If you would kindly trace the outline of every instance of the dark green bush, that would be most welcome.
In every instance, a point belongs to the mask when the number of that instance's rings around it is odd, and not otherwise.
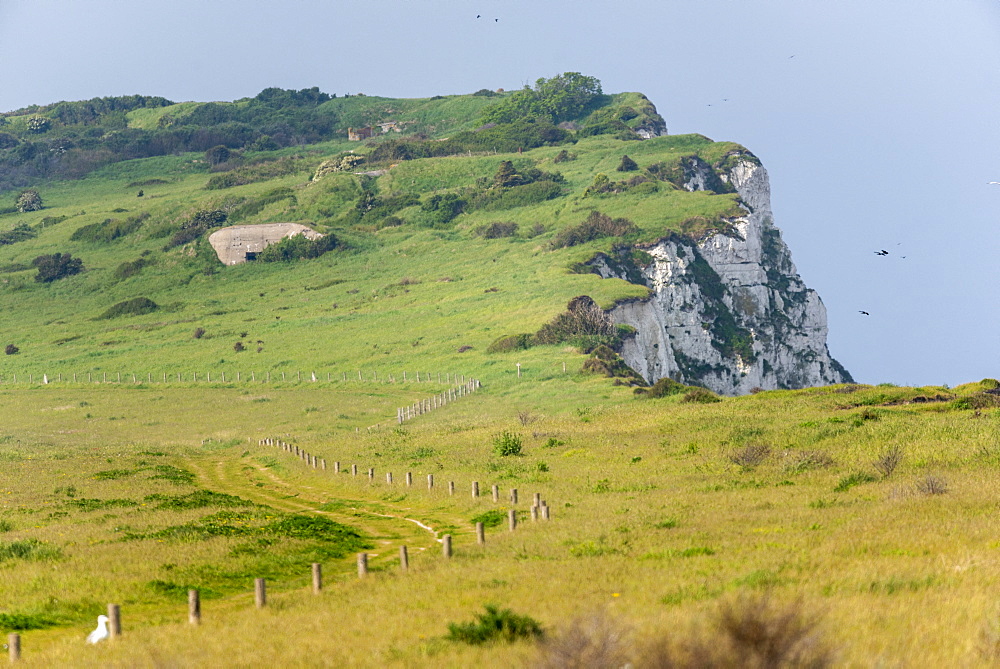
[[[639,167],[636,162],[627,155],[623,155],[621,159],[620,164],[617,166],[616,171],[623,172],[635,171],[639,169]]]
[[[477,614],[475,622],[463,623],[448,623],[448,640],[477,645],[494,642],[511,642],[523,639],[540,639],[545,635],[540,624],[528,616],[515,614],[509,609],[501,609],[493,605],[485,605],[486,614]]]
[[[645,380],[629,366],[625,362],[612,348],[603,343],[597,343],[590,352],[591,357],[586,360],[581,368],[583,372],[598,374],[611,378],[624,379],[630,384],[645,385]]]
[[[559,197],[564,192],[561,185],[553,181],[545,180],[516,186],[501,190],[488,190],[476,196],[470,203],[470,208],[485,211],[497,211],[532,205]]]
[[[634,392],[638,395],[642,395],[648,398],[658,398],[678,394],[686,391],[688,387],[668,377],[664,377],[656,381],[653,385],[648,388],[637,388]]]
[[[429,197],[421,203],[421,211],[425,213],[425,220],[430,227],[442,227],[446,225],[463,212],[467,203],[465,199],[453,193],[436,194]]]
[[[332,233],[311,241],[303,233],[284,238],[277,243],[270,245],[257,255],[256,260],[262,262],[285,262],[294,260],[318,258],[328,252],[337,249],[340,241]]]
[[[486,350],[487,353],[501,353],[528,349],[532,344],[532,335],[524,332],[523,334],[503,336],[497,339],[488,346]]]
[[[107,219],[102,222],[83,226],[74,231],[70,237],[70,241],[83,241],[95,243],[108,243],[138,230],[150,216],[148,213],[141,213],[123,220]]]
[[[138,297],[115,304],[98,317],[100,319],[109,319],[127,316],[143,315],[156,311],[159,307],[156,303],[145,297]]]
[[[135,260],[123,262],[116,268],[113,275],[116,280],[121,281],[136,275],[140,273],[143,268],[151,264],[151,261],[144,257],[141,257]]]
[[[606,337],[612,343],[618,342],[618,330],[608,314],[601,309],[589,296],[579,296],[572,299],[567,306],[567,311],[557,316],[550,322],[542,326],[534,337],[534,344],[548,345],[561,343],[577,337]]]
[[[601,87],[601,82],[596,78],[583,75],[577,72],[567,72],[549,79],[541,78],[536,81],[533,89],[526,87],[500,100],[484,109],[481,119],[483,123],[509,123],[525,119],[543,118],[554,123],[578,118],[605,99]]]
[[[590,213],[585,221],[575,226],[570,226],[559,231],[551,243],[553,249],[568,247],[586,243],[601,238],[614,236],[619,237],[637,233],[638,229],[633,222],[625,218],[614,219],[596,210]]]
[[[497,509],[491,509],[475,516],[470,519],[470,522],[474,527],[476,523],[482,522],[485,528],[496,527],[500,526],[508,519],[508,515],[504,511]]]
[[[719,396],[704,388],[696,387],[686,392],[682,399],[683,402],[692,403],[701,403],[703,404],[721,402],[721,398]]]
[[[494,454],[502,457],[509,456],[518,456],[522,454],[523,440],[520,434],[507,431],[503,431],[493,436],[493,448]]]
[[[494,239],[512,237],[516,235],[519,225],[514,222],[501,222],[495,221],[481,227],[476,230],[476,234],[486,239]]]
[[[18,223],[12,229],[0,232],[0,245],[8,245],[31,239],[37,237],[37,232],[29,225],[25,223]]]
[[[31,264],[38,269],[34,281],[47,283],[80,273],[84,269],[82,260],[78,258],[73,258],[71,254],[54,253],[56,254],[43,255],[36,257]]]

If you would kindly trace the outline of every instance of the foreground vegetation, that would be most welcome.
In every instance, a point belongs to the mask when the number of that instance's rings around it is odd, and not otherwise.
[[[997,615],[992,513],[999,495],[994,478],[1000,458],[996,381],[950,389],[853,386],[769,392],[711,403],[685,401],[683,392],[652,400],[591,377],[570,373],[560,378],[498,380],[470,396],[399,426],[355,432],[353,414],[367,409],[385,415],[432,384],[288,384],[276,387],[35,386],[3,389],[6,422],[0,452],[8,472],[0,491],[0,583],[6,596],[0,626],[22,630],[28,664],[286,663],[379,666],[537,663],[622,639],[615,652],[642,667],[694,654],[712,633],[717,647],[743,617],[763,616],[792,637],[791,645],[847,665],[988,664],[995,660]],[[500,615],[506,610],[541,627],[521,641],[469,645],[455,640],[446,623],[475,637],[476,616]],[[113,645],[85,649],[81,639],[108,601],[123,604],[126,635]],[[310,468],[293,455],[257,442],[273,435],[328,460],[328,469]],[[204,592],[204,625],[197,630],[186,625],[185,591],[193,586]],[[319,597],[308,592],[308,564],[323,563],[327,586]],[[267,576],[270,607],[252,610],[252,579]],[[550,505],[552,520],[532,522],[527,512],[535,491]],[[519,488],[518,530],[506,529],[509,488]],[[361,549],[372,553],[369,578],[357,579],[352,555]],[[435,539],[454,536],[454,557],[445,560]],[[487,524],[487,545],[478,547],[473,530],[477,519]],[[399,545],[409,546],[410,570],[398,573]],[[496,447],[516,437],[520,456]],[[488,493],[494,483],[503,491],[497,504]],[[468,494],[474,480],[484,496]]]

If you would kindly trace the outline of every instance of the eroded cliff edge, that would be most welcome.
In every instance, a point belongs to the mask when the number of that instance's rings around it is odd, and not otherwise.
[[[792,263],[790,253],[773,221],[767,172],[754,155],[741,150],[714,167],[693,156],[684,164],[687,190],[736,190],[746,215],[732,219],[728,228],[698,241],[678,234],[638,247],[647,254],[646,262],[625,266],[617,259],[601,254],[591,264],[604,278],[615,277],[636,282],[639,277],[651,290],[650,298],[618,305],[609,312],[615,322],[635,328],[635,335],[626,339],[621,355],[627,363],[650,383],[664,377],[708,388],[723,395],[742,395],[754,389],[800,388],[853,381],[848,371],[830,356],[826,343],[827,329],[826,310],[817,293],[805,286]]]

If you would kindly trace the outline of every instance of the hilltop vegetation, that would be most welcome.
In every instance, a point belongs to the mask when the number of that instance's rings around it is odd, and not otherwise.
[[[710,166],[749,153],[737,145],[691,135],[640,140],[636,128],[662,128],[662,120],[641,94],[605,95],[595,79],[569,72],[512,94],[485,94],[406,100],[267,89],[256,97],[231,103],[182,103],[143,97],[51,105],[8,114],[5,131],[17,142],[0,156],[12,169],[0,172],[19,182],[0,218],[0,304],[9,316],[0,327],[0,338],[20,349],[17,358],[0,359],[0,376],[21,371],[174,373],[179,367],[288,370],[304,364],[320,369],[448,362],[475,374],[504,361],[486,351],[498,337],[535,331],[560,313],[571,298],[585,294],[603,306],[647,294],[645,286],[597,278],[583,263],[620,245],[679,233],[695,238],[728,225],[724,219],[741,212],[733,193],[690,192],[663,174],[695,156]],[[259,255],[259,262],[224,268],[206,240],[220,226],[269,222],[299,222],[327,235],[317,242],[291,239]],[[22,144],[73,140],[64,156],[99,152],[102,168],[63,174],[60,159],[18,159]],[[205,137],[241,126],[240,141],[207,140],[187,154],[179,144],[155,157],[135,158],[121,137],[146,137],[139,143],[153,151],[161,136]],[[258,143],[278,117],[299,128],[323,115],[330,133],[285,134],[295,146],[263,147]],[[363,142],[347,141],[342,123],[394,122],[397,128]],[[594,188],[620,167],[626,153],[636,166],[623,189]],[[140,297],[159,306],[101,320],[111,307]],[[41,257],[72,260],[68,272],[37,273]],[[25,187],[38,194],[40,209],[15,211],[14,203]],[[30,130],[30,118],[46,118],[45,130]],[[235,340],[250,339],[239,357],[232,354]],[[203,328],[208,335],[195,341],[189,333]],[[594,227],[592,221],[620,221],[612,226]]]

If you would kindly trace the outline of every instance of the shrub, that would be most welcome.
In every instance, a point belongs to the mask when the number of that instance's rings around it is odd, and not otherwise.
[[[745,469],[752,469],[763,463],[771,455],[771,448],[765,444],[747,444],[742,447],[732,452],[727,456],[729,460]]]
[[[156,311],[159,307],[155,302],[145,297],[138,297],[126,301],[120,302],[107,309],[98,319],[110,319],[125,316],[143,315]]]
[[[284,262],[301,259],[310,259],[317,258],[339,247],[339,239],[331,233],[316,239],[311,240],[303,234],[297,234],[290,237],[285,237],[278,242],[270,245],[257,255],[256,260],[262,262]]]
[[[615,351],[605,344],[599,343],[591,350],[591,356],[584,363],[580,371],[599,374],[610,378],[625,379],[631,384],[638,384],[645,385],[645,380],[629,366],[625,362]]]
[[[48,118],[36,116],[28,118],[27,125],[29,132],[40,134],[45,132],[51,128],[51,120]]]
[[[485,351],[488,353],[498,353],[529,349],[532,343],[532,335],[525,333],[523,334],[502,336],[490,344]]]
[[[13,355],[18,353],[19,349],[16,345],[12,344],[8,344],[5,348],[5,355]]]
[[[540,624],[528,616],[516,614],[509,609],[500,609],[494,605],[485,605],[486,614],[476,614],[476,621],[467,623],[449,623],[447,639],[474,645],[479,645],[492,642],[511,642],[523,639],[542,639],[544,634]]]
[[[207,163],[213,166],[228,162],[232,156],[232,153],[229,148],[224,145],[217,145],[207,150],[204,155]]]
[[[589,667],[601,668],[630,666],[628,652],[632,646],[627,642],[628,630],[620,623],[610,618],[602,612],[592,614],[574,619],[569,626],[555,637],[547,639],[541,649],[541,661],[537,666],[541,669],[581,669]]]
[[[619,344],[617,328],[609,315],[596,304],[589,296],[584,295],[573,298],[567,305],[567,311],[559,315],[550,322],[542,326],[534,337],[534,343],[545,345],[561,343],[577,337],[591,337],[606,338],[613,348],[617,348]],[[607,343],[602,341],[595,343]]]
[[[149,213],[141,213],[121,221],[114,219],[107,219],[100,223],[96,223],[80,227],[70,236],[70,241],[83,241],[97,243],[108,243],[138,230],[149,217]]]
[[[834,459],[827,453],[823,451],[801,451],[793,454],[791,460],[786,466],[786,472],[791,473],[797,473],[812,469],[826,468],[834,465]]]
[[[277,160],[267,161],[248,166],[238,168],[228,172],[218,174],[209,179],[205,187],[208,190],[229,188],[272,179],[296,173],[302,170],[304,166],[302,159],[291,157],[285,157]]]
[[[625,218],[614,219],[595,210],[590,213],[585,221],[575,226],[570,226],[559,231],[551,243],[553,249],[564,248],[586,243],[598,239],[611,236],[621,237],[636,233],[638,229],[633,222]]]
[[[668,377],[663,377],[655,382],[653,385],[647,388],[635,388],[635,394],[644,396],[648,398],[658,398],[678,394],[686,390],[688,387]]]
[[[145,267],[152,263],[146,258],[139,258],[133,261],[127,261],[120,264],[114,271],[114,278],[120,281],[136,275]]]
[[[233,345],[234,352],[238,353],[244,351],[245,347],[243,343],[239,341],[238,341]]]
[[[491,509],[475,516],[470,519],[470,522],[473,526],[481,521],[485,528],[498,527],[509,519],[506,512],[498,509]]]
[[[686,392],[682,399],[683,402],[690,403],[703,403],[703,404],[720,402],[723,400],[718,396],[705,388],[696,387]]]
[[[902,450],[898,445],[894,445],[881,454],[879,458],[872,463],[876,470],[885,478],[890,477],[903,458],[903,454]]]
[[[567,150],[563,149],[553,158],[553,163],[559,163],[571,161],[576,159],[576,155],[568,152]]]
[[[493,437],[493,450],[495,454],[502,457],[511,456],[518,456],[522,455],[523,440],[520,434],[507,431],[503,431]]]
[[[620,163],[615,170],[621,172],[635,171],[639,169],[639,167],[636,162],[627,155],[623,155],[621,159]]]
[[[476,233],[480,236],[486,239],[495,239],[515,236],[519,227],[517,223],[513,222],[500,222],[496,221],[488,224],[477,229]]]
[[[834,492],[844,492],[855,486],[867,483],[877,482],[879,479],[873,475],[866,472],[856,472],[842,478],[834,489]]]
[[[38,191],[34,189],[27,189],[19,193],[16,202],[16,208],[19,213],[26,213],[41,210],[43,207],[43,201]]]
[[[12,229],[0,232],[0,245],[8,245],[31,239],[37,236],[36,230],[29,225],[23,222],[15,225]]]
[[[676,641],[670,636],[655,638],[645,649],[643,661],[636,666],[665,667],[748,667],[763,668],[796,667],[822,669],[833,664],[833,653],[823,641],[819,629],[820,617],[805,614],[800,601],[785,605],[775,604],[768,595],[721,605],[712,633],[700,635],[688,640]]]
[[[928,475],[916,483],[916,488],[919,493],[926,495],[941,495],[948,493],[948,486],[946,480],[934,475]]]
[[[198,339],[202,338],[206,332],[205,328],[199,327],[194,330],[193,334],[193,338]]]
[[[78,258],[73,258],[71,254],[54,253],[56,254],[43,255],[36,257],[31,263],[38,270],[34,281],[46,283],[80,273],[84,269],[82,260]]]

